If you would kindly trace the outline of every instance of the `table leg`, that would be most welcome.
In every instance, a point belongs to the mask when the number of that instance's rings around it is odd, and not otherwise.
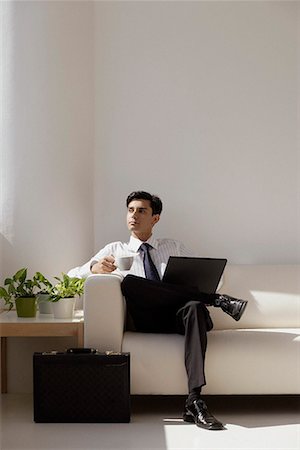
[[[1,337],[1,392],[2,394],[7,393],[7,338],[5,337]]]
[[[79,348],[83,348],[84,346],[84,332],[83,323],[81,323],[78,325],[77,336],[77,344]]]

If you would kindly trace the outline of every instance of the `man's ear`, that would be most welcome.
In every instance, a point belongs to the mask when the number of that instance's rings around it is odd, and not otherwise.
[[[155,214],[154,216],[153,214],[153,225],[155,225],[160,219],[160,215],[159,214]]]

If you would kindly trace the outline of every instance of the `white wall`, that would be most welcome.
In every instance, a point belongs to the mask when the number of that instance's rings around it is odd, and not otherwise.
[[[299,179],[297,132],[297,2],[97,2],[95,6],[96,86],[95,237],[96,249],[110,241],[126,238],[124,199],[131,190],[142,189],[153,191],[162,197],[166,208],[156,231],[160,236],[178,238],[204,255],[227,256],[232,263],[294,263],[300,260]]]
[[[72,266],[74,261],[87,258],[92,250],[93,238],[92,210],[93,206],[93,163],[94,129],[93,92],[94,84],[92,7],[80,2],[27,2],[10,2],[1,9],[6,18],[2,38],[2,46],[5,50],[5,78],[2,86],[3,124],[1,155],[2,188],[1,193],[1,257],[3,273],[1,279],[22,267],[28,267],[31,273],[39,270],[50,276],[56,275]]]
[[[299,81],[297,70],[297,22],[299,18],[299,2],[95,2],[26,2],[7,2],[6,13],[11,18],[2,35],[1,44],[6,63],[2,70],[1,100],[2,112],[1,149],[1,278],[23,266],[53,274],[81,263],[108,241],[127,238],[124,202],[126,195],[133,189],[147,189],[161,195],[164,202],[164,212],[156,234],[178,238],[204,255],[226,255],[231,262],[248,262],[292,263],[300,260],[299,217],[299,142],[297,113]],[[94,118],[96,135],[94,156]]]

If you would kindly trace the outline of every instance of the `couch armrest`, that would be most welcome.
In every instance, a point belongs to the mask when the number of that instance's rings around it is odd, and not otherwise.
[[[101,351],[121,351],[123,338],[125,314],[125,302],[120,289],[121,280],[120,276],[108,274],[110,275],[92,275],[87,278],[85,283],[84,302],[84,346],[95,348]]]

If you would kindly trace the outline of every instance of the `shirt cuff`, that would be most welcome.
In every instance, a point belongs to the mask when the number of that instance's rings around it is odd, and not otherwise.
[[[92,274],[92,267],[97,263],[99,262],[96,260],[92,260],[90,263],[90,270]]]

